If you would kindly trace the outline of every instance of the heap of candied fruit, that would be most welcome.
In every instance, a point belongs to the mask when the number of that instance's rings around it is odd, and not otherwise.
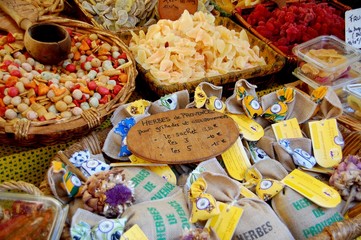
[[[258,4],[248,16],[243,16],[246,20],[256,31],[269,40],[284,53],[288,55],[292,55],[292,48],[296,45],[307,41],[321,35],[334,35],[340,39],[344,39],[345,23],[343,17],[341,17],[341,11],[325,3],[307,2],[309,3],[297,3],[287,6],[281,8],[277,8],[272,11],[267,8],[264,4]]]
[[[83,111],[92,108],[97,108],[111,101],[121,90],[128,80],[128,75],[125,69],[129,64],[127,54],[118,46],[104,41],[96,33],[79,33],[67,28],[72,40],[72,46],[67,58],[57,65],[45,65],[33,59],[23,48],[21,35],[16,40],[16,34],[0,35],[0,121],[10,121],[25,118],[32,121],[41,121],[65,118],[81,115]]]

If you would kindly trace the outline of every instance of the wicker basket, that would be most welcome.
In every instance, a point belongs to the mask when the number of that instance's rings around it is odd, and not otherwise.
[[[255,8],[249,8],[245,9],[242,9],[242,15],[235,11],[234,16],[238,23],[240,23],[243,27],[247,29],[256,36],[267,44],[279,54],[284,57],[285,57],[287,61],[286,64],[290,66],[295,66],[297,62],[297,57],[293,55],[289,55],[280,50],[271,40],[267,38],[262,35],[252,26],[246,21],[245,17],[249,15],[254,9]],[[350,7],[345,5],[341,3],[336,0],[327,0],[326,2],[331,6],[343,13],[346,11],[351,9]],[[268,2],[264,4],[269,10],[273,10],[277,7],[276,3],[272,2]],[[287,5],[290,5],[294,3],[307,2],[307,0],[287,0]],[[326,1],[316,0],[316,1],[320,2],[324,2]]]
[[[137,67],[139,74],[153,92],[160,96],[186,89],[192,92],[202,82],[208,82],[218,86],[233,84],[238,80],[242,78],[247,79],[252,83],[252,78],[263,77],[279,72],[285,64],[285,58],[278,54],[264,42],[260,40],[251,33],[246,30],[250,43],[251,47],[256,46],[260,47],[260,56],[265,57],[266,65],[256,67],[227,73],[222,75],[205,78],[203,78],[189,82],[185,82],[181,84],[176,83],[168,84],[164,84],[154,77],[149,71],[144,69],[141,65],[137,63]],[[228,18],[222,17],[217,17],[215,23],[217,25],[222,25],[230,29],[238,32],[244,29]]]
[[[128,80],[120,91],[112,100],[96,109],[92,108],[83,112],[80,116],[57,120],[51,120],[38,122],[25,120],[16,121],[16,123],[0,122],[0,144],[23,146],[29,146],[46,145],[69,141],[85,135],[98,126],[120,105],[126,103],[135,88],[135,80],[138,73],[135,64],[135,60],[125,44],[116,36],[109,32],[95,27],[90,24],[80,21],[57,17],[49,16],[42,19],[47,22],[54,23],[73,30],[79,33],[96,33],[100,39],[115,45],[127,54],[128,59],[131,64],[124,69],[128,76]]]
[[[25,0],[28,2],[32,4],[38,9],[39,19],[40,21],[43,17],[50,16],[56,16],[60,14],[64,9],[64,0]]]
[[[100,14],[95,14],[95,15],[89,12],[82,4],[83,1],[77,0],[73,0],[74,4],[84,16],[83,18],[84,20],[101,29],[107,29],[107,28],[97,21],[96,17],[100,16],[98,15]],[[120,29],[116,30],[109,30],[112,32],[122,39],[125,43],[128,43],[131,37],[130,31],[137,31],[144,28],[143,23],[144,25],[144,20],[141,21],[142,22],[137,23],[135,27],[121,27]],[[148,18],[154,18],[155,20],[156,4],[153,9],[149,9],[149,11],[146,15],[148,16],[145,20],[148,20]],[[148,5],[150,2],[154,2],[154,0],[149,0],[151,1],[146,1]],[[88,1],[91,2],[96,3],[93,1]]]

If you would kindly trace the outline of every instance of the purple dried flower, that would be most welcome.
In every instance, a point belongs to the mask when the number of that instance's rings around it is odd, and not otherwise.
[[[117,184],[112,188],[108,190],[105,192],[106,198],[105,202],[109,204],[111,206],[115,206],[122,205],[128,202],[131,202],[132,200],[133,194],[131,189],[125,185],[121,184]]]

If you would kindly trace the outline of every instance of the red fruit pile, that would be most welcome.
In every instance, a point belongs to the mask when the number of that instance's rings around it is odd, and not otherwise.
[[[266,8],[266,6],[262,4],[258,4],[248,16],[243,16],[246,20],[256,31],[269,40],[284,53],[288,55],[292,55],[292,48],[296,45],[307,41],[321,35],[334,35],[343,40],[344,40],[345,23],[343,17],[341,17],[341,11],[325,3],[307,2],[309,3],[297,3],[282,8],[278,8],[272,11]]]

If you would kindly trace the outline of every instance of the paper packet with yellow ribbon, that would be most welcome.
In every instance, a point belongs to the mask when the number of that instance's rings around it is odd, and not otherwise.
[[[226,105],[225,104],[222,100],[222,94],[223,88],[219,86],[216,86],[210,83],[204,82],[202,82],[196,87],[194,95],[194,101],[187,105],[186,108],[206,108],[206,109],[219,112],[224,113],[226,109]]]

